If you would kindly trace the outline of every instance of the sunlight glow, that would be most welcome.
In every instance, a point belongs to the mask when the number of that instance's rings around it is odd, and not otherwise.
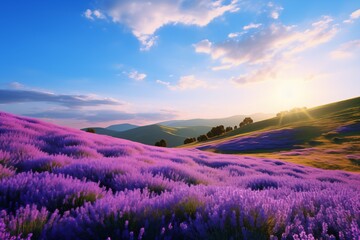
[[[296,107],[303,107],[305,101],[307,96],[307,92],[304,81],[300,79],[289,79],[287,80],[280,80],[276,82],[276,85],[274,93],[275,94],[274,99],[276,101],[276,105],[281,108],[281,109],[286,110]]]

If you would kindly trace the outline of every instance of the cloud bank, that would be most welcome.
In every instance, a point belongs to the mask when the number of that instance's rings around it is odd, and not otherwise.
[[[28,103],[39,102],[48,103],[52,105],[46,110],[38,112],[33,112],[25,114],[27,116],[41,118],[63,120],[73,120],[86,121],[90,123],[98,123],[100,124],[104,122],[129,120],[144,121],[160,121],[172,119],[177,116],[176,113],[170,111],[138,112],[131,112],[119,110],[119,107],[123,108],[125,104],[115,99],[109,98],[101,98],[97,96],[89,95],[80,95],[56,94],[33,90],[16,89],[19,85],[21,87],[25,86],[16,82],[12,84],[16,88],[14,89],[0,89],[0,104],[7,104]]]
[[[202,0],[198,1],[176,0],[171,1],[165,0],[152,0],[148,1],[138,0],[103,0],[100,9],[92,10],[88,9],[84,12],[84,16],[91,20],[103,18],[100,16],[105,16],[115,23],[126,25],[131,30],[133,34],[141,43],[141,50],[149,50],[155,43],[157,37],[155,35],[156,31],[162,27],[169,24],[175,24],[194,25],[202,27],[210,23],[211,21],[227,12],[233,12],[238,10],[237,4],[237,0],[233,0],[227,4],[220,0]]]
[[[338,33],[338,28],[331,17],[327,16],[323,16],[319,21],[312,23],[309,27],[304,30],[300,30],[295,26],[287,26],[280,23],[273,23],[266,28],[251,34],[243,35],[239,40],[235,36],[222,42],[214,43],[207,39],[201,41],[194,45],[195,52],[207,54],[213,59],[219,62],[219,66],[213,67],[213,70],[221,70],[242,65],[253,68],[255,65],[259,68],[247,74],[232,78],[233,82],[241,83],[265,80],[270,76],[274,75],[273,73],[281,61],[285,63],[290,56],[293,57],[297,54],[314,47],[327,42],[333,38]],[[271,69],[270,73],[265,73]]]
[[[77,95],[55,94],[51,93],[32,90],[6,89],[0,89],[0,104],[24,103],[33,102],[41,102],[54,103],[65,106],[70,108],[79,107],[91,106],[112,105],[110,106],[122,105],[122,103],[117,100],[110,98],[100,98],[90,95]]]

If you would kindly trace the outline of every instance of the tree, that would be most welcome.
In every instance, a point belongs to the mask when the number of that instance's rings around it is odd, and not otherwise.
[[[154,144],[156,145],[154,146],[163,147],[167,147],[167,143],[166,140],[162,139]]]
[[[244,118],[244,119],[239,125],[239,127],[243,127],[247,125],[254,123],[253,122],[252,118],[248,117]]]
[[[213,132],[210,131],[205,135],[209,138],[211,138],[215,136],[213,133]]]
[[[208,140],[208,137],[205,135],[200,135],[197,139],[198,142],[200,142]]]
[[[194,138],[187,138],[184,140],[184,144],[188,144],[196,141],[196,139]]]
[[[227,127],[226,127],[225,131],[228,132],[233,130],[233,128],[229,126]]]
[[[235,131],[238,127],[236,124],[234,127],[234,129]]]
[[[243,120],[245,123],[245,125],[252,124],[253,122],[252,118],[248,117],[247,117]]]
[[[87,132],[91,133],[95,133],[95,129],[91,128],[87,128],[86,131]]]

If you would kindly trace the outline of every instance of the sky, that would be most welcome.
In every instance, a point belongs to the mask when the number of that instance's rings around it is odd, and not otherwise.
[[[216,118],[257,113],[275,113],[297,107],[310,107],[360,96],[360,0],[278,1],[246,0],[172,0],[107,0],[51,1],[5,0],[0,3],[0,111],[38,118],[66,126],[77,128],[96,126],[104,127],[116,123],[149,124],[173,119]]]

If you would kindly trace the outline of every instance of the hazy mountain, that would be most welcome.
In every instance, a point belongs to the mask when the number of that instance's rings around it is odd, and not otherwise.
[[[120,132],[125,131],[139,127],[139,126],[131,124],[126,123],[124,124],[117,124],[106,127],[106,129],[115,131]]]
[[[254,121],[255,122],[270,118],[275,116],[275,114],[257,113],[256,114],[246,115],[237,115],[225,118],[207,119],[201,119],[179,120],[174,120],[157,123],[160,125],[175,127],[199,126],[206,126],[213,127],[219,125],[230,126],[234,127],[236,125],[238,126],[241,121],[246,117],[251,117]]]

